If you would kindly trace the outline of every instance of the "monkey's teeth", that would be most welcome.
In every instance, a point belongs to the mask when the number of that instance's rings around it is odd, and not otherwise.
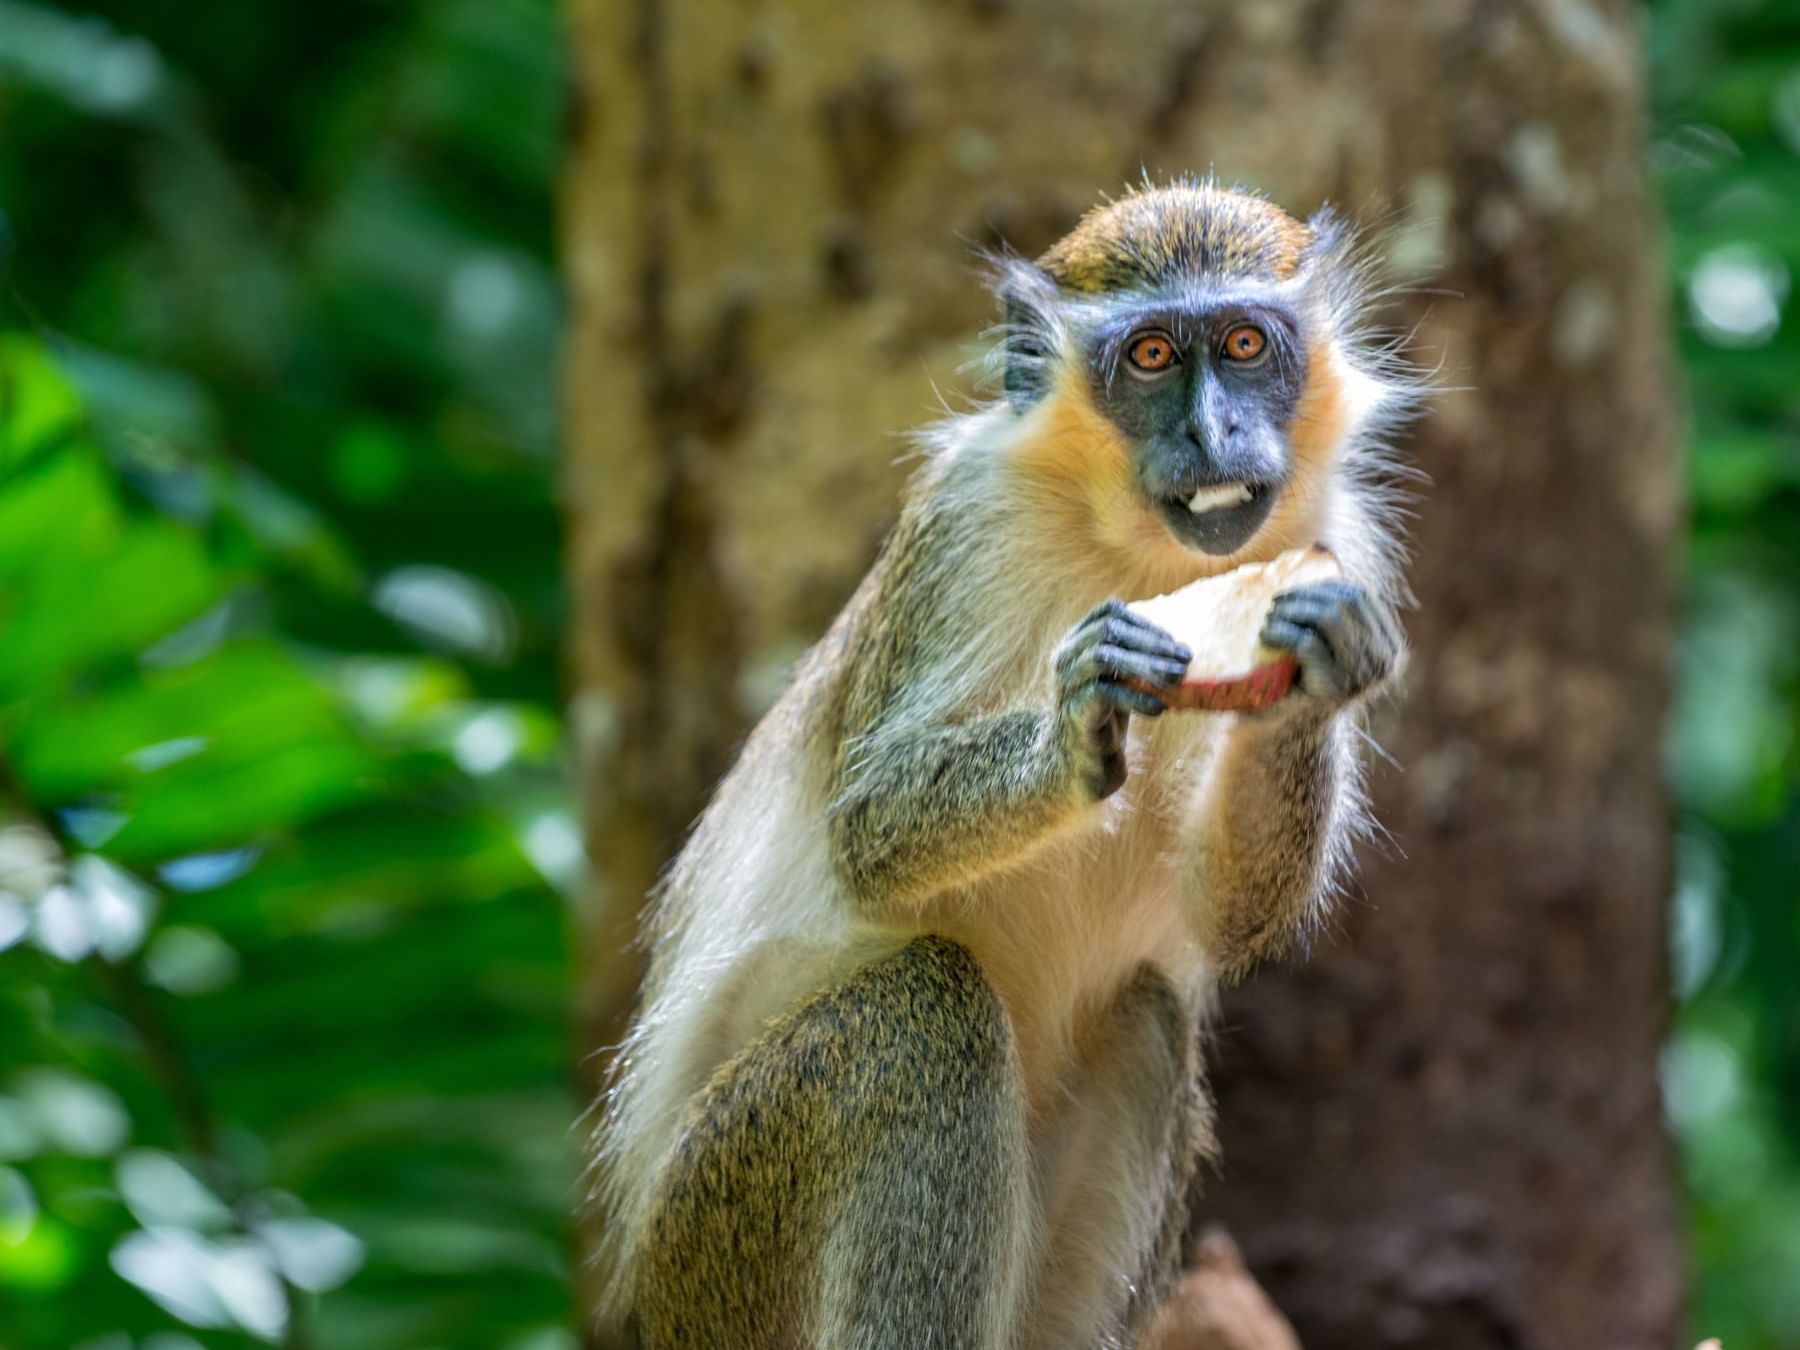
[[[1242,483],[1231,483],[1201,489],[1186,503],[1191,513],[1200,514],[1224,507],[1237,505],[1250,501],[1254,495],[1250,485]]]

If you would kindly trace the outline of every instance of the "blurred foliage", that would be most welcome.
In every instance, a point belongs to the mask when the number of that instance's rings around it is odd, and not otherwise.
[[[207,8],[161,0],[72,5],[0,0],[0,1083],[0,1346],[168,1350],[260,1344],[546,1350],[568,1344],[567,1218],[574,1115],[560,900],[577,858],[554,719],[560,592],[552,486],[558,298],[550,247],[560,85],[554,0],[346,0]],[[1789,0],[1658,0],[1650,9],[1657,179],[1667,207],[1672,307],[1691,396],[1693,513],[1683,682],[1669,741],[1680,828],[1671,958],[1678,1013],[1664,1077],[1688,1185],[1699,1288],[1693,1324],[1736,1350],[1800,1348],[1800,466],[1800,330],[1787,311],[1800,252],[1800,19]]]
[[[1672,975],[1680,1008],[1664,1066],[1665,1097],[1685,1165],[1697,1283],[1693,1326],[1735,1350],[1793,1350],[1800,1345],[1800,332],[1789,291],[1800,262],[1800,10],[1788,0],[1661,0],[1652,8],[1653,161],[1667,211],[1674,314],[1690,400],[1689,491],[1693,510],[1682,679],[1668,748],[1678,807],[1678,874],[1672,914]]]
[[[146,0],[66,8],[0,0],[0,994],[0,1344],[11,1350],[177,1350],[272,1343],[349,1350],[428,1346],[545,1350],[569,1344],[568,1225],[575,1115],[561,899],[578,857],[554,720],[560,593],[552,473],[559,298],[549,254],[560,76],[552,0],[209,6]]]

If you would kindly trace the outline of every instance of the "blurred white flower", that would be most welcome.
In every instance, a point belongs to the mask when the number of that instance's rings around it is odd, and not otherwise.
[[[503,707],[480,711],[463,722],[452,740],[452,751],[460,767],[470,775],[483,775],[497,771],[515,758],[523,744],[523,727],[517,714]]]
[[[166,1312],[193,1326],[222,1329],[231,1323],[206,1274],[209,1253],[202,1237],[184,1229],[147,1229],[125,1234],[110,1252],[110,1264],[120,1276],[143,1291]]]
[[[71,885],[85,903],[89,929],[94,945],[107,960],[116,962],[131,954],[143,941],[154,911],[155,896],[151,890],[119,867],[95,855],[84,855],[75,859],[70,868]]]
[[[1780,259],[1762,247],[1748,243],[1734,243],[1714,249],[1702,257],[1688,278],[1688,298],[1693,319],[1704,337],[1718,347],[1752,347],[1768,342],[1780,327],[1781,311],[1789,290],[1789,274]]]
[[[213,1242],[205,1275],[221,1305],[238,1325],[268,1341],[278,1340],[286,1329],[287,1317],[286,1298],[267,1251],[257,1242],[247,1239]]]
[[[235,950],[210,929],[187,926],[168,926],[159,931],[145,953],[144,968],[148,982],[176,994],[185,996],[208,993],[230,983],[238,974],[239,960]]]
[[[115,1176],[121,1196],[137,1221],[146,1228],[165,1226],[204,1231],[220,1229],[230,1224],[230,1210],[205,1184],[172,1155],[158,1150],[134,1149],[121,1154],[115,1166]]]
[[[88,925],[85,904],[71,887],[57,885],[45,893],[34,907],[32,917],[32,938],[41,950],[63,961],[73,963],[87,956],[94,949],[94,940]]]
[[[1742,1095],[1742,1069],[1737,1051],[1725,1041],[1706,1032],[1682,1031],[1673,1038],[1662,1053],[1660,1071],[1665,1110],[1675,1129],[1685,1133],[1716,1119],[1736,1106]]]
[[[109,1088],[59,1069],[43,1068],[21,1072],[12,1083],[12,1094],[25,1110],[28,1120],[48,1146],[78,1156],[103,1156],[115,1152],[130,1135],[130,1119],[120,1099]]]
[[[262,1244],[249,1238],[208,1239],[184,1228],[155,1226],[129,1233],[114,1246],[109,1259],[115,1271],[175,1317],[193,1326],[220,1329],[235,1326],[272,1343],[282,1337],[287,1325],[287,1303],[281,1283]]]
[[[32,938],[41,949],[63,961],[76,962],[96,950],[107,960],[116,962],[131,954],[143,942],[155,908],[155,893],[120,868],[94,855],[81,855],[70,864],[68,884],[54,886],[40,896],[31,913]]]
[[[506,334],[520,317],[525,305],[524,287],[516,266],[506,256],[490,251],[478,251],[458,263],[451,271],[446,294],[446,310],[452,323],[472,337],[479,339],[492,339]]]
[[[580,833],[568,812],[563,810],[544,811],[529,820],[523,831],[523,847],[528,857],[546,879],[561,890],[568,891],[580,879],[584,861],[584,851]]]
[[[10,825],[0,829],[0,893],[31,902],[63,879],[62,858],[55,842],[47,832],[33,825]],[[0,937],[0,947],[8,945],[4,937]]]
[[[511,654],[516,634],[510,605],[491,587],[471,576],[439,566],[416,564],[393,569],[375,584],[372,599],[374,605],[427,645],[494,663],[502,662]]]
[[[268,1248],[278,1269],[294,1286],[313,1292],[321,1292],[340,1286],[363,1265],[364,1249],[360,1240],[338,1225],[317,1217],[303,1216],[270,1220],[256,1225],[256,1232]]]

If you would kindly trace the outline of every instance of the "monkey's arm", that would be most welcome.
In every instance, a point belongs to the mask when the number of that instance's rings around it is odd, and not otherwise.
[[[1199,817],[1194,823],[1189,868],[1195,926],[1224,978],[1235,978],[1263,957],[1287,945],[1303,931],[1354,815],[1353,760],[1348,744],[1347,716],[1325,707],[1301,705],[1246,719],[1233,728],[1209,775]]]
[[[1046,708],[1020,708],[956,721],[941,713],[895,708],[845,747],[834,775],[828,817],[831,851],[839,875],[858,904],[878,908],[920,901],[946,886],[975,878],[1015,860],[1083,808],[1115,792],[1125,778],[1124,748],[1129,712],[1153,716],[1163,712],[1162,701],[1126,680],[1161,688],[1179,681],[1191,652],[1112,600],[1090,613],[1058,648],[1053,661],[1055,695]]]
[[[1204,786],[1193,831],[1189,869],[1196,928],[1224,977],[1231,979],[1301,934],[1335,866],[1344,861],[1361,806],[1353,739],[1355,731],[1353,704],[1391,676],[1403,659],[1402,643],[1394,620],[1359,587],[1342,581],[1298,588],[1277,598],[1262,635],[1266,644],[1293,651],[1301,664],[1295,690],[1272,710],[1243,718],[1232,728]]]

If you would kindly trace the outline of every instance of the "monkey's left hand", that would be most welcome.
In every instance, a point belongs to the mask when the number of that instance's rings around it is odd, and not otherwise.
[[[1260,636],[1267,646],[1295,652],[1300,668],[1294,688],[1305,697],[1333,706],[1349,702],[1376,688],[1397,670],[1404,646],[1395,620],[1360,587],[1348,581],[1327,581],[1299,587],[1275,597]]]

